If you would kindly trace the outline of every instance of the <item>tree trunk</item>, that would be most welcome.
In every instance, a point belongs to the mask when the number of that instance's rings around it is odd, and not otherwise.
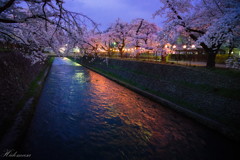
[[[95,57],[99,56],[98,55],[98,53],[96,49],[94,51]]]
[[[207,63],[206,67],[209,68],[215,68],[215,60],[217,52],[215,51],[210,51],[212,52],[208,52],[207,59]]]
[[[111,52],[109,47],[107,50],[108,57],[111,57],[111,53],[109,52]]]
[[[200,44],[204,50],[207,54],[207,63],[206,68],[215,68],[215,61],[216,55],[218,52],[222,44],[220,44],[216,46],[213,45],[212,47],[208,47],[206,44],[202,43]]]
[[[123,53],[122,49],[120,50],[119,51],[121,59],[122,57],[123,59]]]
[[[166,56],[162,55],[161,56],[161,61],[162,63],[166,63]]]
[[[231,56],[231,54],[234,48],[233,47],[229,47],[229,54],[228,52],[229,56]]]

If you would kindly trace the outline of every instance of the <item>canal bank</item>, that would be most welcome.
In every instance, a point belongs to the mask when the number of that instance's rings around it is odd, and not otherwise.
[[[76,60],[81,64],[93,70],[98,72],[107,77],[137,92],[162,104],[180,112],[217,131],[232,139],[239,141],[239,125],[240,109],[239,111],[240,102],[237,97],[231,95],[227,92],[237,92],[240,88],[238,76],[232,77],[217,74],[213,72],[193,68],[170,65],[149,63],[111,59],[107,59],[83,57],[83,58]]]
[[[239,146],[235,143],[184,116],[134,92],[112,81],[107,78],[80,65],[66,58],[55,58],[54,62],[47,78],[36,108],[35,113],[27,134],[18,153],[25,153],[35,160],[47,160],[56,159],[60,160],[91,159],[161,159],[208,160],[213,159],[224,160],[228,159],[239,160]]]
[[[22,57],[17,56],[18,62],[14,61],[16,57],[12,57],[11,61],[5,61],[3,62],[8,63],[8,67],[11,69],[6,69],[6,71],[14,70],[14,72],[8,75],[15,74],[16,80],[15,85],[19,87],[14,89],[14,87],[10,85],[11,88],[8,88],[7,93],[8,98],[9,99],[5,98],[7,102],[8,99],[14,102],[13,104],[4,102],[6,101],[0,101],[3,103],[0,107],[7,107],[9,111],[1,112],[2,115],[1,120],[1,133],[0,150],[13,149],[17,149],[21,143],[24,136],[28,128],[35,111],[35,107],[37,103],[46,78],[51,67],[52,63],[54,59],[53,57],[48,57],[44,63],[38,63],[32,66],[30,62]],[[12,97],[13,92],[19,96],[19,98]],[[18,86],[21,86],[21,82],[24,86],[22,89]],[[10,78],[7,75],[5,78],[6,79]],[[16,64],[11,66],[11,63],[15,63]],[[4,79],[1,80],[4,82]]]

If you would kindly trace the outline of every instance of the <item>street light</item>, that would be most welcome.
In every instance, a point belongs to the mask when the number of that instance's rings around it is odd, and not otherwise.
[[[192,44],[191,48],[195,48],[197,46],[193,45]]]
[[[183,45],[183,48],[186,49],[188,47],[185,45]]]

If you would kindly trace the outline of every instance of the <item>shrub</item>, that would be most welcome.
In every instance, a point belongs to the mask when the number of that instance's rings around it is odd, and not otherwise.
[[[226,68],[229,68],[240,69],[240,58],[236,57],[230,57],[225,61],[226,65]]]
[[[229,55],[227,54],[217,54],[216,57],[215,62],[218,63],[224,64],[227,59],[228,59]]]

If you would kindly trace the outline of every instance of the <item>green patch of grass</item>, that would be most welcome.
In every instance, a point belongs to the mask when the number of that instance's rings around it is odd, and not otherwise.
[[[54,56],[51,56],[47,62],[48,66],[51,66],[55,58]]]
[[[184,86],[187,87],[194,89],[197,91],[209,93],[215,94],[223,97],[230,98],[236,100],[240,100],[240,89],[228,88],[218,88],[205,84],[196,84],[185,82],[178,82],[179,84]]]
[[[240,70],[231,69],[221,68],[216,68],[214,69],[209,69],[209,71],[219,74],[233,78],[240,78]]]
[[[45,69],[42,70],[44,71],[41,71],[35,79],[30,85],[28,90],[25,96],[23,97],[27,97],[26,98],[27,99],[35,95],[36,91],[42,84],[39,84],[39,82],[43,77],[47,68],[47,67],[51,66],[54,60],[54,57],[50,57],[48,61],[47,60],[47,65]],[[25,98],[21,101],[25,102],[24,101],[26,100],[24,100]]]
[[[125,68],[115,65],[108,65],[108,67],[119,70],[125,70]]]
[[[13,50],[6,48],[0,48],[0,52],[11,52]]]
[[[237,100],[240,100],[240,89],[231,89],[225,88],[221,88],[217,90],[216,93],[220,95],[225,97],[230,98]]]
[[[183,106],[188,108],[192,110],[196,109],[193,104],[187,103],[189,102],[184,101],[181,99],[177,97],[173,97],[169,95],[165,94],[164,93],[152,90],[151,89],[141,88],[142,89],[148,92],[160,97],[172,102],[180,106]]]
[[[185,101],[180,98],[176,97],[173,97],[164,93],[156,91],[142,87],[138,87],[141,89],[152,94],[160,97],[165,99],[182,107],[190,110],[191,111],[199,114],[210,118],[215,120],[219,120],[221,122],[229,124],[227,120],[221,117],[217,116],[214,115],[201,108],[198,107],[193,103]]]
[[[197,70],[207,72],[212,73],[223,76],[230,78],[240,78],[240,70],[233,69],[223,68],[209,68],[209,69],[205,67],[198,67],[200,66],[194,68]]]
[[[141,75],[148,77],[154,78],[158,80],[159,78],[159,76],[155,74],[150,74],[146,72],[144,72],[137,70],[132,69],[119,66],[115,65],[109,65],[108,67],[112,68],[113,69],[124,71],[131,72],[136,74]]]

